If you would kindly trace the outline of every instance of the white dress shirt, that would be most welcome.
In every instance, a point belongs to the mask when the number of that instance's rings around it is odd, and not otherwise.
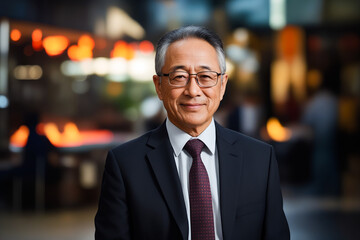
[[[216,145],[216,132],[214,118],[211,123],[196,139],[200,139],[206,146],[201,153],[201,158],[206,169],[209,177],[210,186],[211,190],[214,219],[214,223],[215,239],[219,240],[222,239],[222,231],[220,210],[219,201],[219,190],[218,155]],[[168,118],[166,121],[166,125],[171,145],[173,149],[174,157],[182,188],[187,214],[189,225],[189,236],[188,240],[191,240],[190,208],[189,197],[189,172],[193,161],[191,156],[185,151],[183,149],[188,140],[196,138],[177,128]]]

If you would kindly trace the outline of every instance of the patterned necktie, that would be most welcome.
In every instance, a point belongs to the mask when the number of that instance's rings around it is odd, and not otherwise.
[[[191,240],[215,240],[214,225],[212,203],[211,191],[210,186],[208,175],[205,167],[201,159],[200,154],[204,146],[203,142],[197,139],[194,139],[187,142],[184,148],[193,158],[193,162],[190,171],[189,176],[190,194],[189,192],[190,205],[191,227]]]

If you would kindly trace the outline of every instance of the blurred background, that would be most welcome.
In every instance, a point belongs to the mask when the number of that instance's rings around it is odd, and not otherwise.
[[[113,0],[81,0],[75,1],[16,0],[0,1],[0,239],[92,239],[94,232],[93,219],[96,211],[106,151],[161,124],[166,115],[152,84],[154,69],[154,47],[158,38],[168,31],[184,25],[204,25],[217,32],[224,41],[227,58],[227,72],[230,77],[226,94],[215,117],[217,121],[223,125],[272,144],[277,155],[284,198],[284,205],[293,240],[349,240],[360,238],[360,136],[359,132],[360,116],[360,1],[356,0],[176,0],[141,0],[135,1]]]

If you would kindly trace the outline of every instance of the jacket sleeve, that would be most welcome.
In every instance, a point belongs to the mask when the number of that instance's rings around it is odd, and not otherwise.
[[[130,235],[129,218],[125,187],[120,168],[113,152],[109,151],[106,161],[105,166],[98,209],[95,219],[95,239],[98,240],[112,240],[110,239],[125,240],[130,239]]]
[[[290,240],[290,235],[289,228],[283,209],[283,201],[280,186],[280,181],[279,177],[277,161],[274,153],[274,149],[271,147],[271,156],[269,168],[268,182],[267,193],[267,197],[264,227],[264,235],[262,239],[267,240]]]

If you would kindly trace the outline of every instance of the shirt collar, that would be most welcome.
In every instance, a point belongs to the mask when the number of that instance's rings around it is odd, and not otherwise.
[[[175,156],[177,157],[180,153],[187,142],[191,139],[200,139],[206,146],[211,153],[211,154],[215,154],[216,140],[216,133],[214,120],[213,118],[209,126],[197,137],[193,137],[187,133],[183,131],[177,127],[167,118],[166,122],[166,126],[171,144],[173,148]]]

